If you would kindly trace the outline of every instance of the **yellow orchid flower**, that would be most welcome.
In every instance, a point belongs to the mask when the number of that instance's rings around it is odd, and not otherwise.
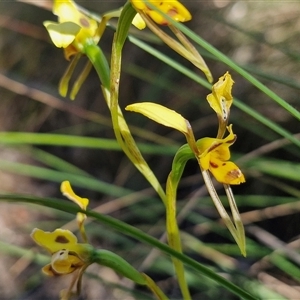
[[[207,100],[212,109],[215,111],[218,117],[219,123],[218,138],[222,138],[225,132],[230,112],[230,108],[233,101],[233,97],[231,93],[232,88],[234,81],[233,81],[228,71],[222,76],[218,80],[212,87],[212,93],[207,96]]]
[[[199,159],[201,167],[205,170],[209,170],[213,175],[217,181],[225,184],[234,185],[239,184],[245,182],[245,178],[241,171],[233,162],[229,161],[230,157],[230,152],[229,147],[236,141],[236,137],[233,133],[232,129],[232,125],[227,127],[229,134],[226,138],[222,139],[210,138],[203,138],[197,141],[197,146],[200,154]]]
[[[72,55],[76,54],[81,52],[85,43],[92,39],[97,43],[99,38],[100,37],[96,36],[98,26],[96,21],[88,17],[79,11],[75,3],[71,0],[54,0],[53,13],[58,16],[58,22],[54,22],[46,21],[43,23],[47,30],[49,34],[51,39],[57,48],[64,48],[65,56],[68,61]]]
[[[92,249],[89,244],[85,244],[77,243],[77,239],[75,235],[68,230],[61,229],[57,229],[52,232],[46,232],[40,229],[35,228],[31,234],[32,239],[40,246],[46,249],[52,256],[50,265],[49,263],[42,269],[44,273],[51,276],[56,275],[63,275],[71,273],[81,268],[90,264],[90,260]]]
[[[87,210],[86,209],[90,201],[86,198],[82,198],[76,195],[73,190],[69,181],[63,181],[61,185],[61,190],[62,194],[75,203],[83,210]],[[85,233],[84,226],[84,222],[87,216],[83,213],[79,212],[77,214],[77,219],[80,231],[85,242],[87,242],[87,237]]]
[[[207,99],[209,103],[212,108],[218,115],[222,116],[222,119],[227,120],[228,118],[229,111],[233,101],[233,97],[231,93],[232,88],[234,81],[233,81],[231,76],[228,71],[225,74],[219,78],[218,82],[213,85],[212,89],[212,93],[207,96]]]
[[[229,147],[235,142],[236,138],[232,130],[232,125],[228,126],[229,135],[225,139],[211,138],[202,138],[195,144],[193,132],[189,121],[173,110],[158,104],[150,102],[144,102],[140,103],[136,103],[129,105],[124,109],[142,114],[156,122],[165,126],[173,128],[181,132],[185,135],[190,146],[196,157],[199,159],[201,167],[205,170],[209,170],[217,180],[222,183],[235,185],[245,182],[245,178],[239,168],[232,162],[228,161],[230,158],[230,152]]]
[[[175,167],[175,174],[172,170],[168,178],[168,182],[167,186],[168,190],[167,195],[172,201],[176,201],[171,197],[176,197],[176,192],[178,181],[171,182],[176,176],[180,178],[186,161],[194,155],[196,158],[200,167],[205,184],[212,199],[221,217],[237,243],[243,255],[246,256],[246,251],[245,234],[243,225],[230,185],[236,185],[245,182],[245,178],[241,171],[233,162],[229,161],[230,157],[230,152],[229,147],[235,142],[236,138],[232,129],[232,125],[226,127],[232,102],[231,90],[233,82],[228,72],[213,86],[213,93],[208,97],[211,107],[217,112],[219,119],[219,128],[217,138],[203,138],[195,142],[193,131],[189,122],[178,113],[163,106],[153,103],[135,103],[128,106],[124,109],[140,113],[160,124],[176,129],[183,133],[186,137],[190,150],[184,146],[180,148],[175,157],[180,165]],[[228,214],[221,201],[216,191],[211,178],[211,173],[219,183],[223,183],[231,211],[232,219]],[[229,134],[226,138],[222,138],[227,127]],[[178,229],[171,229],[175,232]]]
[[[64,275],[71,273],[80,268],[85,264],[75,255],[73,255],[67,250],[63,249],[53,254],[51,259],[51,263],[43,267],[42,272],[43,270],[43,273],[49,276]]]
[[[174,20],[178,22],[184,22],[188,21],[192,18],[190,13],[180,2],[176,0],[170,1],[164,0],[160,1],[156,0],[147,0],[161,11],[166,14]],[[149,16],[152,20],[158,24],[163,25],[169,25],[169,22],[165,19],[161,13],[150,8],[144,1],[140,0],[131,0],[132,5],[137,9],[137,11],[145,14]],[[147,25],[140,26],[143,24],[141,19],[138,17],[133,23],[138,29],[142,29]]]

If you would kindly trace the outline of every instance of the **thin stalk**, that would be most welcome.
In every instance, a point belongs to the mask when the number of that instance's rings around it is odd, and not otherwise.
[[[172,249],[176,250],[177,252],[182,253],[182,248],[179,230],[177,222],[176,213],[176,201],[177,181],[174,185],[174,180],[172,180],[172,171],[169,176],[167,181],[166,202],[166,227],[167,233],[168,243]],[[191,298],[187,282],[185,276],[185,272],[183,263],[178,259],[173,257],[172,259],[176,274],[183,298],[183,299],[187,300],[191,299]]]
[[[59,83],[59,94],[63,97],[65,97],[67,95],[69,82],[77,64],[82,55],[81,53],[77,53],[67,68]]]
[[[105,91],[105,95],[110,108],[113,126],[116,137],[126,155],[149,182],[156,191],[164,204],[166,198],[164,190],[151,169],[143,157],[132,136],[118,103],[119,95],[120,75],[121,71],[122,53],[123,46],[132,20],[135,14],[130,4],[124,8],[125,12],[120,18],[113,42],[111,62],[111,69],[110,90]],[[124,24],[125,22],[125,26],[121,26]]]
[[[159,28],[152,20],[152,19],[142,12],[140,10],[140,14],[147,25],[148,28],[172,49],[189,61],[195,66],[201,70],[206,76],[209,82],[212,82],[212,76],[206,64],[200,55],[201,54],[199,54],[195,56],[193,51],[191,53],[190,49],[185,47],[186,43],[183,45],[171,37]]]
[[[73,100],[74,100],[80,88],[86,79],[90,72],[92,68],[92,65],[90,61],[88,61],[85,66],[83,70],[73,85],[73,86],[70,93],[70,99]]]
[[[122,48],[115,52],[113,45],[112,62],[112,74],[110,74],[110,69],[101,49],[96,45],[90,44],[85,47],[85,52],[96,70],[102,83],[102,91],[108,107],[111,112],[113,126],[117,141],[127,156],[137,168],[151,184],[164,203],[165,199],[165,194],[159,182],[150,168],[144,159],[131,134],[122,112],[118,104],[118,97],[121,63],[121,56],[120,52]]]
[[[205,71],[206,72],[204,72],[210,84],[211,83],[213,82],[213,78],[211,73],[206,63],[200,54],[197,50],[186,37],[183,33],[174,26],[173,25],[169,25],[169,27],[176,36],[178,39],[186,49],[192,53],[199,61]]]
[[[241,251],[244,256],[246,256],[246,247],[245,232],[243,223],[235,200],[234,195],[230,186],[231,185],[225,184],[224,183],[224,188],[227,196],[231,211],[233,220],[239,236],[240,245],[243,247],[244,247]]]
[[[233,237],[237,244],[243,256],[246,256],[245,237],[241,237],[244,233],[243,225],[242,223],[238,224],[238,227],[235,227],[235,226],[231,220],[231,219],[224,207],[214,187],[209,173],[207,170],[203,170],[204,169],[199,164],[205,184],[217,210],[223,221]],[[232,209],[232,202],[230,205]],[[242,232],[240,231],[242,228]]]
[[[145,279],[147,283],[147,286],[152,292],[156,297],[159,300],[167,300],[169,299],[163,292],[149,276],[144,273],[142,273],[142,274]]]

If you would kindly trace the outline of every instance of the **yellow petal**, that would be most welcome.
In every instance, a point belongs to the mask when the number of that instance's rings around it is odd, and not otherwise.
[[[55,0],[54,2],[53,11],[58,17],[59,23],[71,22],[76,24],[86,32],[84,32],[80,31],[80,35],[82,35],[83,36],[79,38],[80,41],[84,40],[88,37],[93,37],[95,34],[98,27],[97,23],[94,19],[89,18],[84,14],[80,12],[77,6],[73,1],[69,0]]]
[[[146,24],[139,13],[137,14],[136,14],[132,22],[133,25],[137,28],[141,30],[145,28],[146,26]]]
[[[209,152],[212,150],[210,149],[215,149],[219,144],[223,142],[222,140],[214,138],[204,137],[206,138],[202,138],[197,141],[197,147],[202,157],[203,153],[204,155]]]
[[[151,3],[164,13],[166,14],[174,20],[178,22],[185,22],[191,20],[191,15],[189,12],[180,2],[176,1],[148,1]],[[157,23],[163,25],[168,25],[169,23],[163,16],[163,15],[158,12],[153,10],[150,10],[146,13]]]
[[[189,127],[190,125],[188,121],[179,114],[173,110],[161,105],[155,103],[149,102],[144,102],[142,103],[135,103],[127,106],[125,109],[129,111],[133,111],[142,114],[156,122],[165,126],[173,128],[180,131],[185,135],[189,133]]]
[[[176,0],[170,1],[166,0],[162,1],[154,0],[146,1],[158,8],[162,13],[166,14],[174,20],[180,22],[184,22],[188,21],[192,18],[190,13],[180,2]],[[131,2],[138,10],[142,10],[146,14],[147,14],[157,23],[161,25],[168,25],[169,23],[160,12],[156,11],[147,5],[147,3],[141,0],[131,0]]]
[[[59,48],[65,48],[71,44],[80,30],[80,26],[72,22],[68,22],[62,23],[61,24],[53,22],[46,21],[43,23],[47,30],[54,45]]]
[[[213,149],[211,153],[212,157],[219,159],[223,161],[226,161],[230,159],[230,152],[229,148],[236,140],[236,135],[233,134],[232,129],[232,125],[231,125],[227,127],[229,134],[226,138],[218,140],[220,143],[218,146]]]
[[[210,152],[206,152],[205,155],[200,155],[199,158],[200,164],[203,170],[208,170],[210,165],[210,161],[211,157]]]
[[[131,0],[132,5],[138,9],[143,10],[147,8],[146,4],[142,1],[144,0]]]
[[[46,275],[51,276],[59,275],[55,273],[52,268],[51,264],[48,264],[46,265],[42,268],[42,272]]]
[[[219,160],[211,159],[210,163],[210,167],[209,169],[217,181],[226,184],[232,185],[236,185],[245,182],[245,178],[240,169],[232,162],[228,161],[224,162]]]
[[[68,249],[70,250],[76,248],[77,243],[77,239],[75,235],[71,232],[68,230],[61,229],[57,229],[53,232],[46,232],[42,230],[35,228],[31,234],[31,236],[33,239],[38,245],[43,247],[48,250],[52,254],[62,249]]]
[[[68,274],[74,271],[78,268],[82,266],[84,263],[81,259],[74,255],[70,254],[68,250],[63,249],[53,254],[51,260],[51,266],[53,271],[58,274]]]
[[[72,21],[77,22],[74,20],[76,20],[82,15],[78,10],[76,5],[73,1],[69,0],[54,0],[53,7],[53,13],[58,16],[59,20],[60,23],[68,21]]]
[[[52,232],[46,232],[42,230],[35,228],[31,234],[32,239],[40,246],[44,248],[53,254],[63,249],[76,253],[77,256],[81,258],[81,260],[86,261],[90,259],[91,254],[93,250],[92,246],[88,244],[77,243],[77,238],[73,233],[68,230],[61,229],[59,228]]]
[[[65,197],[66,196],[69,199],[77,204],[81,209],[86,210],[88,203],[89,205],[89,200],[86,198],[82,198],[76,195],[72,189],[72,188],[69,181],[63,181],[61,185],[61,191]]]
[[[72,266],[71,262],[68,259],[68,251],[66,250],[60,250],[52,255],[51,262],[52,270],[59,274],[67,274],[72,272],[76,269]]]
[[[212,108],[223,121],[227,120],[229,116],[230,109],[233,99],[231,92],[234,81],[232,80],[231,76],[227,71],[223,76],[219,78],[218,82],[213,85],[212,89],[212,93],[207,96],[207,99],[209,103]]]
[[[232,125],[231,125],[227,127],[229,134],[226,138],[222,139],[212,138],[203,138],[198,140],[197,143],[197,147],[200,153],[200,159],[202,159],[209,153],[212,155],[210,156],[223,161],[226,161],[230,159],[230,152],[229,147],[235,142],[236,138],[232,130]],[[204,168],[204,166],[201,166],[206,170],[209,168]]]

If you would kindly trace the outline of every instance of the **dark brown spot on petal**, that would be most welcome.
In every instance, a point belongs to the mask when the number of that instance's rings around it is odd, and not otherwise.
[[[65,236],[57,236],[57,239],[56,237],[55,242],[63,244],[66,244],[70,242]]]
[[[80,20],[79,20],[81,25],[84,27],[88,28],[89,26],[90,28],[90,24],[88,20],[84,18],[80,18]]]
[[[210,166],[213,168],[218,168],[218,165],[212,162],[210,162]]]
[[[225,166],[226,165],[225,161],[223,164],[222,162],[222,166]]]

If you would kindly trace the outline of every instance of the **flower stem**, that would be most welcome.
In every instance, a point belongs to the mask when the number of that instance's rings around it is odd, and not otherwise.
[[[149,288],[156,297],[157,299],[162,300],[168,300],[168,298],[163,292],[156,284],[151,278],[144,273],[142,273],[147,283],[148,288]]]
[[[169,246],[178,252],[182,254],[182,248],[179,230],[176,215],[176,207],[177,189],[184,169],[187,161],[192,158],[194,158],[194,154],[189,145],[185,144],[177,152],[174,158],[172,165],[172,169],[169,175],[167,180],[166,191],[166,223],[168,240]],[[182,293],[183,299],[187,300],[191,298],[185,276],[184,267],[183,262],[174,257],[172,259],[180,288]]]
[[[231,190],[232,189],[228,190],[228,185],[225,185],[226,194],[227,194],[232,212],[234,221],[234,225],[231,219],[224,207],[215,189],[210,176],[209,172],[201,167],[200,162],[198,161],[202,174],[205,184],[217,210],[223,221],[226,226],[230,232],[237,244],[243,256],[246,256],[245,236],[244,229],[243,225],[240,219],[238,211]]]
[[[176,217],[176,195],[177,185],[172,185],[172,171],[169,176],[167,181],[166,216],[166,224],[167,232],[168,242],[169,246],[178,252],[182,254],[182,248],[179,230]],[[187,300],[191,299],[188,287],[185,276],[184,267],[182,262],[176,258],[172,257],[172,259],[175,270],[180,288],[182,293],[183,299]]]
[[[163,202],[165,202],[165,193],[159,182],[143,157],[132,136],[118,103],[120,78],[122,54],[123,45],[126,39],[130,24],[135,14],[135,12],[130,5],[125,6],[126,10],[123,15],[123,12],[118,23],[117,31],[114,38],[112,51],[111,64],[111,69],[110,90],[105,90],[104,93],[111,113],[114,131],[117,139],[123,150],[128,157],[136,167],[144,176],[149,182],[159,195]]]

